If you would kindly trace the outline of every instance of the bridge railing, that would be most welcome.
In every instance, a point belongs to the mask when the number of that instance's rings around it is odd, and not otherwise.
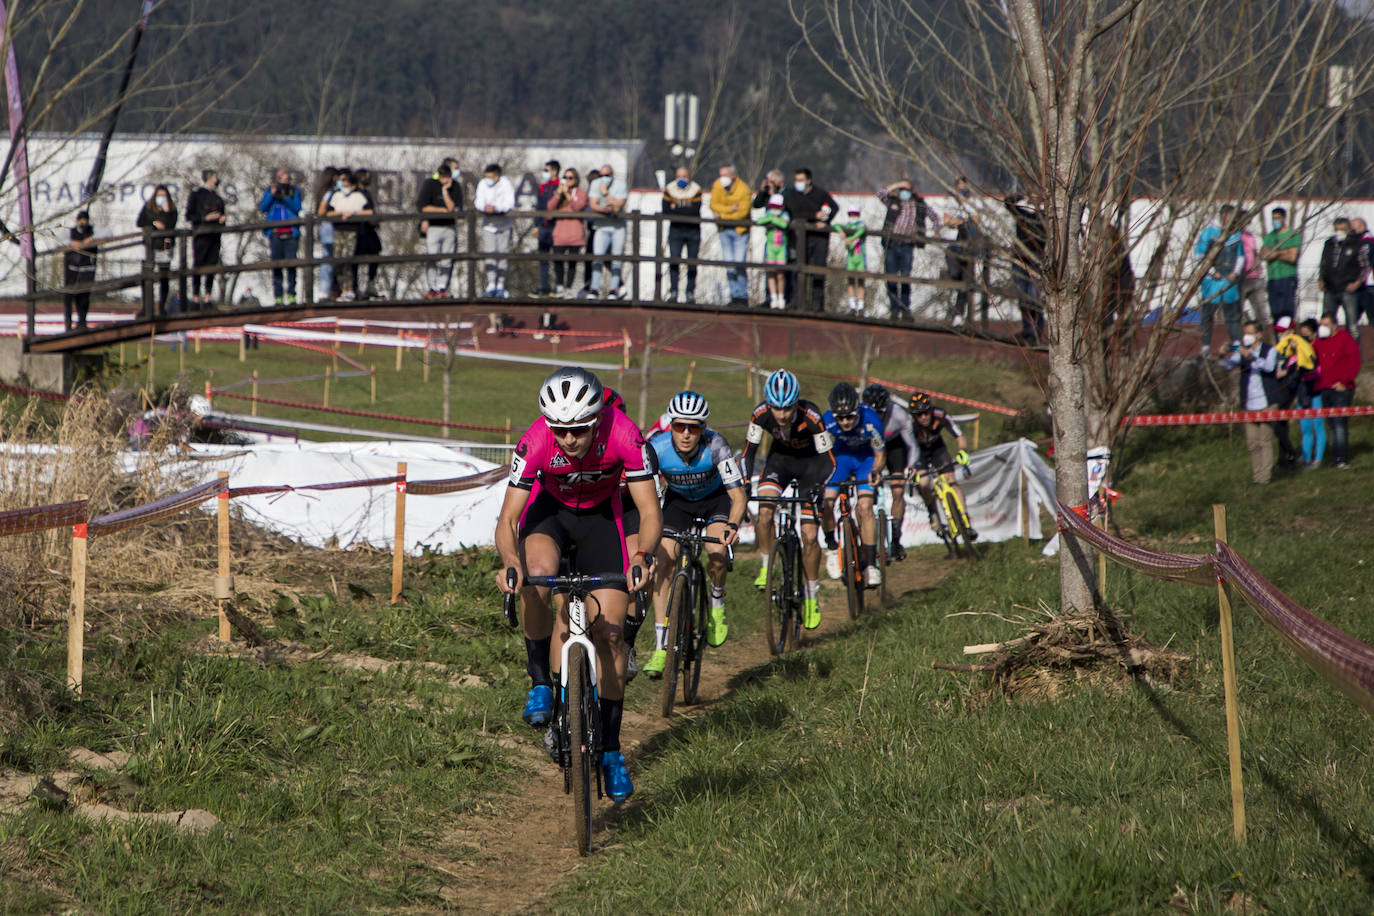
[[[499,253],[484,250],[489,215],[466,209],[455,214],[455,251],[429,253],[417,233],[423,214],[407,211],[334,219],[308,214],[294,220],[240,224],[223,227],[142,232],[101,239],[93,281],[72,283],[61,267],[67,247],[40,252],[35,273],[39,286],[28,302],[28,337],[35,336],[36,302],[83,294],[129,299],[142,304],[136,320],[167,316],[173,287],[183,311],[198,311],[187,292],[194,277],[219,277],[221,302],[230,301],[240,278],[252,276],[263,308],[272,305],[271,271],[296,271],[297,303],[308,307],[332,300],[331,290],[316,287],[321,271],[384,272],[384,290],[371,298],[391,302],[500,302],[487,295],[486,262],[495,259],[506,262],[510,297],[528,300],[541,283],[541,266],[567,261],[585,291],[592,269],[603,272],[615,261],[621,267],[624,295],[606,304],[641,306],[667,303],[669,270],[697,269],[696,304],[731,306],[725,278],[730,270],[743,270],[750,303],[767,305],[766,276],[774,271],[785,275],[790,310],[847,313],[846,285],[857,281],[865,290],[866,317],[902,321],[948,309],[958,300],[971,328],[975,304],[984,330],[996,302],[1001,317],[1014,317],[1022,297],[1010,280],[1010,251],[990,244],[975,250],[930,237],[921,244],[970,265],[963,281],[874,270],[846,270],[843,240],[836,232],[795,225],[789,228],[790,254],[787,264],[764,264],[762,230],[750,221],[722,221],[654,213],[627,212],[613,221],[623,227],[622,252],[597,254],[591,242],[606,216],[588,212],[512,211],[510,251]],[[333,231],[354,226],[386,231],[392,250],[340,258],[319,241],[325,224]],[[540,250],[538,240],[540,225],[551,219],[584,221],[587,244],[570,251]],[[697,257],[670,257],[668,241],[673,226],[697,228],[701,238]],[[743,262],[708,255],[721,251],[717,234],[744,228],[750,238]],[[298,257],[273,260],[268,253],[267,234],[281,229],[298,233]],[[427,298],[426,266],[451,261],[452,270],[444,297]],[[906,316],[890,312],[886,284],[911,285],[913,308]],[[197,239],[219,236],[221,264],[195,266]],[[888,241],[875,230],[864,241],[868,264],[881,266]],[[810,263],[796,254],[805,251],[808,237],[824,241],[825,263]],[[156,256],[169,239],[171,251],[162,260]],[[612,282],[603,277],[601,296],[607,296]],[[677,285],[685,293],[686,279]]]

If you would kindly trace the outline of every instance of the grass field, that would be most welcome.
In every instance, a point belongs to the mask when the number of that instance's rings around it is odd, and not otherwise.
[[[932,661],[963,662],[962,645],[1017,636],[1018,626],[985,614],[1021,615],[1056,598],[1055,563],[1013,541],[894,607],[828,633],[814,648],[734,672],[729,697],[652,738],[632,762],[638,793],[613,815],[607,846],[571,875],[502,875],[550,912],[828,912],[1368,912],[1374,895],[1374,834],[1369,821],[1374,723],[1308,668],[1245,606],[1235,612],[1249,836],[1245,847],[1232,842],[1215,590],[1166,584],[1112,568],[1106,593],[1134,630],[1195,659],[1174,682],[1135,683],[1110,670],[1044,678],[1044,689],[1009,700],[974,675],[932,670]],[[535,739],[516,717],[526,684],[522,644],[500,621],[489,556],[419,560],[408,569],[407,604],[385,606],[386,557],[336,553],[337,581],[298,582],[302,597],[247,609],[287,648],[274,655],[225,654],[208,641],[215,622],[147,595],[147,615],[106,615],[93,595],[84,696],[62,695],[64,628],[55,624],[0,631],[0,714],[15,704],[14,676],[40,674],[46,710],[14,721],[0,740],[0,777],[63,771],[73,746],[133,755],[120,775],[85,770],[78,794],[135,812],[204,807],[224,822],[204,837],[159,826],[88,822],[50,803],[1,797],[0,854],[0,912],[426,912],[469,909],[463,889],[484,853],[466,825],[500,822],[531,784],[525,748]],[[1211,537],[1211,502],[1228,504],[1232,545],[1284,590],[1344,630],[1372,643],[1370,559],[1374,554],[1374,427],[1353,423],[1352,470],[1281,475],[1267,488],[1251,488],[1241,432],[1196,429],[1135,433],[1126,444],[1116,520],[1136,537],[1196,551]],[[759,604],[745,585],[756,567],[746,558],[731,580],[732,640],[757,640]],[[470,414],[488,419],[519,411],[542,370],[526,369]],[[643,715],[654,707],[652,685],[632,684],[629,705]],[[388,409],[428,410],[434,401],[396,391]],[[195,371],[243,372],[228,349]],[[284,375],[300,371],[274,352],[260,364]],[[963,367],[940,364],[927,375],[957,381]],[[907,562],[946,564],[928,548]],[[287,554],[280,575],[301,569]]]
[[[324,381],[269,384],[266,380],[319,374],[332,364],[329,356],[279,344],[265,343],[239,363],[237,345],[204,343],[199,354],[187,352],[183,381],[194,394],[202,391],[207,380],[217,387],[240,383],[259,371],[261,397],[315,404],[322,403]],[[503,427],[509,418],[516,436],[534,418],[538,385],[554,367],[459,359],[453,373],[452,420],[483,426]],[[428,383],[424,383],[421,357],[407,350],[400,373],[395,371],[394,350],[369,346],[361,356],[355,344],[342,351],[365,365],[376,365],[377,401],[372,404],[368,377],[338,379],[331,382],[330,405],[432,419],[442,417],[441,357],[432,353]],[[1035,390],[1023,367],[956,359],[917,362],[882,358],[874,361],[871,374],[995,403],[1018,405]],[[692,384],[712,403],[713,421],[744,423],[757,400],[748,397],[743,370],[730,364],[699,358]],[[651,422],[686,381],[689,359],[666,354],[657,360],[649,389],[649,417]],[[833,359],[804,354],[788,364],[803,379],[803,396],[824,406],[834,381],[807,373],[857,373],[857,368]],[[262,416],[347,426],[358,422],[348,417],[274,405],[262,405]],[[158,387],[170,386],[179,377],[179,356],[160,344],[153,363]],[[602,373],[604,383],[620,387],[635,417],[638,411],[639,373],[634,366],[621,383],[614,373]],[[124,355],[128,382],[137,386],[146,381],[146,363],[140,364],[135,344],[125,344]],[[435,427],[367,419],[367,428],[437,436]],[[984,442],[995,441],[1003,429],[1002,417],[988,414],[981,431]],[[452,437],[503,442],[503,435],[455,430]],[[225,398],[217,407],[247,415],[249,402]],[[614,362],[615,356],[594,352],[587,359]],[[117,364],[120,351],[115,347],[105,353]],[[234,393],[251,394],[249,386],[240,386]],[[311,438],[329,438],[326,434],[311,434]],[[965,409],[953,404],[955,414]]]

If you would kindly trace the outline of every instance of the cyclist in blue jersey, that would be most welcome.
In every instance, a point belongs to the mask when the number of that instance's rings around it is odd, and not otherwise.
[[[919,452],[913,433],[913,420],[903,404],[894,402],[887,388],[879,383],[871,383],[863,390],[862,399],[884,420],[886,467],[888,474],[905,476],[891,478],[889,486],[891,499],[890,518],[889,553],[893,561],[905,560],[905,552],[901,543],[907,482],[914,476]]]
[[[852,478],[858,482],[857,509],[863,542],[858,560],[864,570],[865,584],[873,588],[882,584],[882,574],[876,563],[876,526],[873,483],[881,476],[885,463],[885,443],[882,420],[870,406],[861,402],[859,392],[849,382],[841,382],[832,389],[829,398],[829,409],[822,415],[826,430],[834,440],[835,469],[826,488],[822,519],[827,551],[827,572],[836,580],[840,575],[834,506],[838,490],[836,485]]]
[[[724,604],[724,587],[728,563],[727,546],[735,541],[748,503],[742,472],[732,449],[722,435],[706,425],[710,408],[705,399],[694,391],[683,391],[672,398],[666,415],[670,428],[650,439],[651,450],[656,454],[659,476],[666,490],[663,499],[664,526],[670,531],[687,532],[698,517],[709,521],[705,533],[724,542],[705,544],[710,590],[710,609],[707,622],[707,642],[716,647],[724,642],[728,632]],[[666,536],[660,540],[655,589],[655,652],[641,668],[650,678],[661,678],[666,663],[668,632],[666,620],[668,595],[680,545]]]

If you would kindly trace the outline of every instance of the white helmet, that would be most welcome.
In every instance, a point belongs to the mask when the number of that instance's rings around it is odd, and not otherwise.
[[[598,415],[603,405],[603,386],[593,373],[581,368],[569,366],[561,368],[550,375],[541,386],[539,397],[540,410],[549,423],[557,425],[567,425],[588,422]]]
[[[670,418],[699,422],[704,424],[709,416],[709,406],[705,398],[694,391],[687,390],[679,393],[673,397],[669,405],[667,413]]]

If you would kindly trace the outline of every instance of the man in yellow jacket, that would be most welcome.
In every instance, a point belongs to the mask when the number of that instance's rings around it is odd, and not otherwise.
[[[735,167],[729,165],[720,167],[718,178],[711,187],[709,205],[717,221],[738,221],[740,225],[733,227],[721,225],[717,227],[722,251],[721,260],[743,264],[747,255],[752,194],[749,187],[739,180]],[[747,271],[742,267],[727,268],[731,305],[742,306],[748,304],[748,284]]]

